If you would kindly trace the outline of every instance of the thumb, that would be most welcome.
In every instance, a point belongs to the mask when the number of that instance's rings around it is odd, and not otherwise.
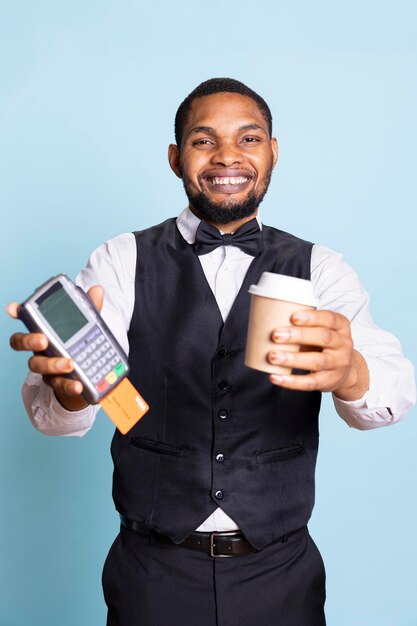
[[[99,285],[95,285],[88,290],[88,295],[91,299],[98,310],[99,311],[101,311],[103,305],[104,295],[104,288]]]
[[[6,310],[10,317],[17,319],[18,317],[18,309],[19,305],[17,302],[13,302],[9,304],[8,304],[6,308]]]

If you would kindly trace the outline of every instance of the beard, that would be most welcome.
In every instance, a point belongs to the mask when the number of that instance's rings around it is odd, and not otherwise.
[[[198,218],[208,222],[225,225],[254,215],[266,193],[270,182],[272,171],[271,166],[265,177],[261,188],[257,193],[253,188],[244,200],[238,201],[231,199],[217,202],[211,199],[207,192],[201,191],[198,193],[193,193],[187,183],[187,179],[183,177],[183,185],[192,210]]]

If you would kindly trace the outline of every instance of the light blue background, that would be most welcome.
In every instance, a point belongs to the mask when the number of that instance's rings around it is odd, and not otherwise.
[[[344,252],[372,295],[372,309],[377,323],[398,335],[408,356],[415,360],[416,280],[416,82],[415,3],[362,0],[223,2],[102,1],[0,0],[0,171],[2,302],[26,297],[42,281],[60,270],[74,276],[97,244],[118,233],[143,228],[176,214],[186,204],[183,190],[166,163],[167,144],[173,140],[173,119],[178,104],[199,82],[215,75],[234,76],[260,92],[271,106],[281,159],[262,209],[263,221]],[[21,404],[20,387],[26,371],[26,358],[7,349],[8,336],[22,327],[2,316],[2,385],[0,588],[0,626],[101,626],[106,622],[100,584],[101,567],[118,525],[111,498],[110,421],[101,414],[93,430],[83,439],[45,437],[32,429]],[[321,419],[321,447],[317,475],[317,502],[310,528],[323,554],[328,570],[328,626],[417,626],[417,503],[416,410],[398,426],[364,433],[349,429],[338,417],[326,397]]]

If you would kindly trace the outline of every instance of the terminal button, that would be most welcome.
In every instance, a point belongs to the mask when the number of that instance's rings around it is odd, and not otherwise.
[[[101,393],[102,393],[107,390],[110,386],[108,382],[104,379],[99,382],[96,387],[98,392]]]
[[[105,379],[110,385],[114,383],[118,378],[114,371],[112,371],[108,373]]]
[[[126,369],[125,365],[121,362],[119,363],[118,363],[114,369],[115,374],[119,377],[125,373]]]

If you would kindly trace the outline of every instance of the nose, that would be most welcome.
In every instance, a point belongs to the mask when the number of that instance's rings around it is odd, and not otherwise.
[[[235,164],[238,164],[242,162],[242,155],[237,145],[231,142],[223,142],[218,145],[217,149],[213,155],[211,160],[213,164],[222,165],[226,167],[229,167]]]

